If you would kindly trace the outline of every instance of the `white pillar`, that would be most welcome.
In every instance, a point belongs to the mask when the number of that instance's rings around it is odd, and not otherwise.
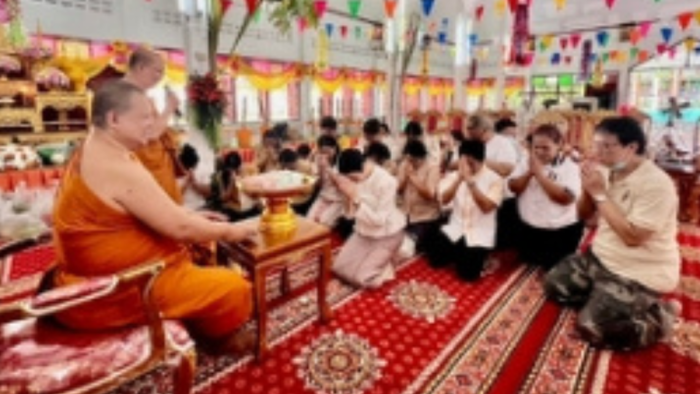
[[[621,69],[618,75],[617,102],[618,108],[624,105],[629,105],[633,103],[633,98],[631,97],[630,90],[631,83],[630,78],[631,76],[628,67],[624,67],[626,68]]]
[[[315,120],[315,113],[321,110],[317,109],[313,106],[318,106],[318,103],[311,103],[311,92],[312,84],[310,78],[304,77],[300,80],[299,91],[300,95],[299,110],[300,129],[303,137],[307,138],[311,136],[315,138],[316,125],[314,124],[309,127],[306,125]],[[315,60],[314,58],[314,52],[311,44],[312,38],[304,32],[301,32],[299,40],[299,61],[303,64],[313,64]],[[317,40],[316,45],[319,44]]]

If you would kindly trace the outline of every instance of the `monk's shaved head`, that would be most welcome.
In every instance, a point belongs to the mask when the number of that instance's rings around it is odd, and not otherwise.
[[[140,47],[133,51],[129,59],[128,66],[129,70],[137,70],[140,68],[149,66],[163,61],[160,55],[155,52],[151,50],[146,48]]]
[[[144,95],[144,92],[139,87],[124,81],[119,80],[109,82],[102,86],[94,95],[92,102],[92,123],[96,128],[107,128],[107,121],[109,113],[121,114],[127,111],[131,108],[132,98],[136,95]]]

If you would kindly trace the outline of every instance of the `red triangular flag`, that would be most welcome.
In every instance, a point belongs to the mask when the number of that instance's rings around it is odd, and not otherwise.
[[[384,1],[385,11],[387,18],[393,18],[397,4],[397,0],[386,0]]]
[[[682,14],[677,17],[679,24],[682,30],[686,30],[689,26],[694,16],[692,12],[688,12]]]
[[[668,54],[670,58],[671,59],[675,59],[676,53],[676,49],[677,48],[673,47],[669,49],[668,50]]]
[[[346,37],[348,32],[348,28],[347,25],[341,25],[340,28],[340,32],[342,37],[344,38]]]
[[[570,64],[572,60],[572,57],[570,56],[565,56],[565,58],[564,59],[566,64]]]
[[[644,50],[643,50],[639,52],[638,57],[639,61],[642,62],[648,60],[649,56],[649,55],[648,51]]]
[[[562,50],[566,50],[568,46],[569,42],[568,38],[566,37],[561,37],[560,40],[560,45]]]
[[[570,37],[572,45],[573,48],[576,49],[581,41],[582,37],[580,34],[574,34],[570,36]]]
[[[658,44],[657,47],[657,53],[660,55],[666,52],[667,48],[668,47],[664,44]]]
[[[485,6],[481,5],[476,8],[476,17],[477,21],[481,21],[482,18],[484,13],[484,7]]]
[[[611,9],[614,7],[616,1],[614,0],[605,0],[608,8]]]
[[[256,10],[258,5],[259,5],[259,1],[257,0],[246,0],[247,10],[248,8],[248,13],[251,14],[255,13]]]
[[[314,8],[317,19],[322,19],[326,12],[327,8],[327,0],[318,0],[314,1]]]
[[[514,13],[517,8],[518,4],[519,4],[519,0],[508,0],[509,7],[512,13]]]
[[[631,30],[630,35],[630,40],[633,45],[637,45],[637,44],[641,38],[641,32],[637,29],[635,28]]]

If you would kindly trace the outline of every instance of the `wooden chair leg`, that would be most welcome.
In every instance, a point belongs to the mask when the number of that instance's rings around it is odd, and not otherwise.
[[[193,387],[196,368],[196,354],[194,350],[182,355],[177,366],[174,368],[173,375],[173,394],[190,394]]]
[[[291,290],[291,286],[289,276],[289,270],[286,266],[282,271],[280,275],[280,291],[283,296],[288,294]]]

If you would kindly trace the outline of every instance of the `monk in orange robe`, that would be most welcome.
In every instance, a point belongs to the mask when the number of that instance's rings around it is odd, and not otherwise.
[[[165,319],[177,319],[183,321],[197,338],[203,338],[218,344],[234,344],[242,331],[237,329],[249,318],[252,311],[251,285],[239,274],[224,268],[202,268],[191,263],[184,243],[220,241],[239,242],[251,236],[257,230],[240,225],[210,221],[181,207],[171,199],[132,152],[147,144],[154,121],[145,94],[134,85],[117,80],[106,85],[95,94],[92,107],[93,130],[69,165],[56,198],[54,213],[54,239],[59,263],[53,281],[53,286],[61,286],[81,281],[88,277],[103,276],[151,262],[161,261],[167,264],[154,283],[153,294],[155,303]],[[142,323],[145,317],[139,311],[140,298],[136,289],[130,289],[59,315],[59,320],[67,326],[80,329],[102,329]]]
[[[148,144],[137,150],[136,154],[143,165],[149,170],[156,180],[170,197],[180,205],[183,201],[182,193],[178,185],[176,176],[179,164],[177,157],[177,143],[168,126],[169,119],[178,113],[179,100],[170,89],[166,89],[166,102],[164,111],[160,113],[151,102],[150,106],[155,120]],[[162,80],[165,69],[165,64],[162,57],[156,53],[146,48],[138,48],[132,54],[129,60],[128,71],[123,80],[134,85],[145,91],[152,89]]]

